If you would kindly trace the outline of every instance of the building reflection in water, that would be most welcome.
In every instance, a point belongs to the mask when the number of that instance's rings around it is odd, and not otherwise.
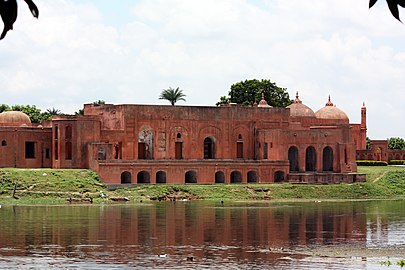
[[[81,258],[108,259],[125,262],[150,254],[159,254],[180,255],[189,254],[198,258],[219,257],[240,260],[270,259],[269,255],[258,250],[292,248],[299,246],[352,244],[366,246],[367,236],[367,221],[364,204],[332,204],[306,203],[285,205],[257,203],[259,204],[225,204],[201,202],[184,202],[166,203],[133,205],[26,207],[22,206],[4,207],[0,213],[1,220],[0,241],[0,254],[20,256],[25,254],[42,253],[53,255],[69,255]]]

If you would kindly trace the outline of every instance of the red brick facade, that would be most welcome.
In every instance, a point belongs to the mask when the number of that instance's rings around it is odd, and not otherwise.
[[[262,101],[259,106],[249,107],[233,105],[217,107],[136,105],[85,104],[84,109],[84,116],[58,116],[53,119],[50,127],[0,127],[0,140],[7,140],[7,146],[0,148],[1,154],[0,167],[43,167],[64,168],[90,168],[97,172],[104,183],[112,185],[146,183],[169,183],[173,184],[194,183],[203,184],[226,183],[267,183],[288,181],[293,182],[318,183],[350,183],[356,181],[364,181],[364,176],[356,174],[356,145],[363,143],[364,128],[360,127],[360,132],[350,124],[347,116],[329,101],[325,107],[314,113],[299,100],[298,95],[293,104],[286,108],[271,108]],[[25,157],[29,149],[24,151],[24,144],[31,148],[30,141],[35,142],[35,158],[30,160]],[[50,152],[50,160],[43,157]],[[18,139],[13,139],[14,133],[18,133]]]

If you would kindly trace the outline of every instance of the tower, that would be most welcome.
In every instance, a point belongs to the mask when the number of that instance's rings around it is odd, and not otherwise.
[[[366,142],[367,132],[366,115],[366,109],[365,102],[363,102],[363,105],[361,109],[361,120],[360,131],[360,135],[361,149],[364,150],[366,149]]]

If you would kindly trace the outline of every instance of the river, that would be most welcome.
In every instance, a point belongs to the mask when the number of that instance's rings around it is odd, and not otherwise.
[[[39,206],[1,206],[0,211],[0,269],[215,269],[386,269],[391,262],[389,269],[402,269],[396,263],[405,257],[405,201],[328,202],[284,203],[258,202],[218,202],[194,201],[190,202],[165,202],[130,204]]]

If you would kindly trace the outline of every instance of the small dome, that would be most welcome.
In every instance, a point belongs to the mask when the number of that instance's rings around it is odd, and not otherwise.
[[[311,109],[307,106],[301,103],[303,102],[299,99],[298,92],[296,94],[296,98],[291,105],[290,105],[286,107],[290,109],[290,115],[293,117],[316,117],[316,116],[312,109]]]
[[[264,108],[269,108],[271,107],[264,98],[264,94],[262,94],[262,98],[257,107]]]
[[[315,114],[317,118],[322,119],[327,119],[344,120],[348,122],[349,122],[349,119],[347,115],[341,110],[336,107],[331,101],[329,95],[328,103],[327,101],[326,106],[318,110]]]
[[[6,111],[8,112],[4,112],[0,113],[0,124],[5,124],[22,125],[24,124],[31,125],[31,121],[29,117],[25,113],[18,111]]]

